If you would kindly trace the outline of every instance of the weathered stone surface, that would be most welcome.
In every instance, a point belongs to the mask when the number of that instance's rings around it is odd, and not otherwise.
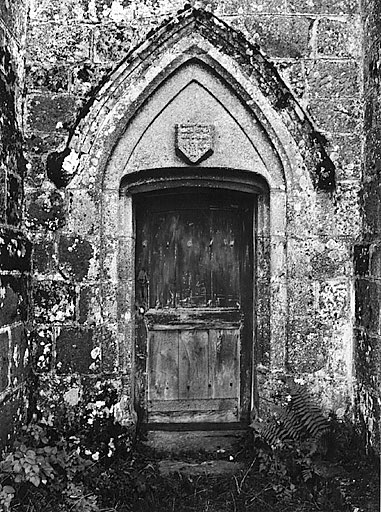
[[[285,81],[290,87],[295,96],[302,99],[306,91],[307,83],[305,66],[303,61],[288,61],[281,61],[276,65],[282,77]]]
[[[9,335],[9,330],[4,331],[0,331],[0,388],[0,392],[4,391],[7,387],[9,383],[8,377],[9,361],[9,350],[10,346]]]
[[[57,267],[56,261],[55,246],[55,242],[51,239],[47,238],[46,236],[42,237],[35,237],[33,243],[33,248],[32,261],[33,271],[36,273],[47,275]]]
[[[36,94],[30,96],[27,108],[28,113],[27,122],[29,127],[32,127],[33,132],[42,132],[49,133],[57,129],[66,129],[74,121],[76,112],[76,98],[70,95],[64,94],[59,94],[55,95],[49,94]]]
[[[328,14],[353,14],[359,12],[359,2],[356,0],[339,0],[335,2],[331,0],[286,0],[287,6],[290,11],[294,13],[305,13]]]
[[[328,349],[322,326],[311,322],[310,318],[300,318],[292,321],[289,326],[289,340],[287,349],[288,359],[288,365],[293,372],[298,373],[305,373],[315,372],[325,367],[328,355]],[[312,359],[311,354],[315,354]]]
[[[256,13],[260,14],[269,13],[273,14],[284,13],[285,7],[284,2],[277,0],[262,0],[257,2],[253,2],[249,0],[244,0],[238,3],[233,0],[225,0],[222,5],[223,14],[236,15],[241,15],[244,13],[252,14],[250,13]]]
[[[22,151],[21,119],[23,83],[23,45],[27,10],[26,1],[16,0],[12,2],[1,2],[0,9],[0,391],[2,395],[0,401],[0,443],[2,448],[14,429],[25,417],[26,407],[22,384],[27,377],[27,366],[29,362],[26,351],[26,340],[23,323],[27,319],[29,303],[28,274],[30,267],[31,246],[24,233],[21,222],[23,204],[23,178],[25,174],[25,161]]]
[[[47,67],[32,63],[28,65],[26,72],[26,85],[29,91],[37,90],[40,91],[48,91],[51,93],[57,93],[68,92],[70,80],[70,73],[66,65],[54,65]]]
[[[29,241],[24,238],[18,233],[14,233],[9,230],[1,232],[0,243],[0,270],[10,271],[14,270],[19,271],[28,271],[30,268],[31,245]]]
[[[34,230],[34,229],[45,228],[53,231],[64,225],[65,221],[66,206],[65,199],[65,194],[61,191],[50,189],[44,190],[40,190],[32,193],[28,198],[25,222],[29,229]]]
[[[362,416],[371,416],[370,397],[375,397],[375,380],[367,380],[366,366],[376,350],[378,317],[376,306],[380,299],[377,284],[381,270],[377,236],[380,232],[379,184],[380,158],[379,48],[371,39],[377,32],[381,15],[375,3],[367,0],[364,9],[364,42],[357,15],[359,4],[353,0],[217,1],[209,2],[209,8],[230,24],[241,29],[249,40],[259,44],[275,63],[289,90],[278,77],[270,62],[266,73],[258,73],[262,61],[236,32],[222,38],[218,28],[213,35],[213,55],[221,52],[243,72],[237,86],[258,89],[258,101],[270,101],[266,115],[274,111],[295,145],[295,175],[287,183],[287,215],[274,207],[271,220],[274,231],[258,246],[257,325],[257,363],[284,366],[284,340],[287,336],[288,363],[293,371],[308,378],[309,385],[329,407],[343,401],[351,373],[347,357],[352,319],[351,281],[353,274],[352,248],[366,231],[370,248],[356,253],[356,273],[362,277],[357,286],[357,323],[371,338],[371,351],[358,342],[358,374],[363,383],[357,395]],[[125,233],[133,218],[131,208],[120,232],[119,178],[105,195],[100,190],[108,181],[94,171],[109,155],[102,154],[103,141],[118,129],[120,117],[126,114],[121,97],[133,107],[139,92],[134,82],[114,93],[114,104],[97,118],[86,115],[100,108],[108,93],[96,96],[106,73],[152,28],[159,26],[164,16],[182,6],[167,0],[139,2],[100,0],[35,0],[31,5],[27,39],[26,140],[27,165],[26,182],[28,186],[24,227],[33,235],[34,306],[36,330],[32,337],[35,371],[44,374],[39,385],[38,407],[46,414],[55,414],[61,424],[72,421],[76,413],[92,428],[105,415],[113,416],[110,402],[124,422],[134,416],[115,390],[122,382],[121,373],[112,387],[94,378],[87,381],[61,376],[68,373],[88,374],[125,372],[124,388],[128,391],[133,339],[131,321],[134,298],[134,232]],[[17,102],[14,92],[19,85],[19,59],[13,64],[0,50],[0,90],[1,116],[7,99],[8,114],[1,118],[0,153],[0,221],[21,228],[23,166],[19,136],[15,134]],[[79,147],[82,174],[67,193],[53,165],[66,147],[68,132],[86,98],[91,101],[80,114],[82,121],[77,133],[90,132],[85,145]],[[1,266],[6,272],[29,271],[30,247],[18,230],[8,230],[1,241]],[[0,297],[0,324],[12,321],[15,337],[24,346],[19,324],[25,317],[26,293],[13,282]],[[323,141],[319,147],[327,151],[336,166],[336,191],[331,178],[330,193],[316,193],[309,180],[319,175],[311,153],[312,139]],[[165,40],[172,28],[167,25],[156,49],[147,43],[140,57],[144,63],[140,76],[154,89],[160,84],[161,46],[171,54],[173,40]],[[24,11],[15,4],[0,7],[0,16],[17,31]],[[308,106],[313,118],[308,134],[301,133],[307,124],[294,121],[304,114],[301,107]],[[363,229],[360,216],[360,185],[362,164],[366,183],[361,193],[366,221]],[[200,38],[207,29],[207,13],[198,17]],[[261,395],[272,378],[266,372],[258,381]],[[361,73],[363,68],[366,103],[364,126]],[[270,127],[260,115],[257,120],[264,132]],[[363,161],[361,135],[366,130],[365,157]],[[306,180],[303,164],[315,169]],[[222,103],[227,111],[232,108],[228,94]],[[326,143],[315,129],[330,134]],[[366,54],[363,62],[359,51],[362,46]],[[172,26],[178,28],[181,22],[176,17]],[[54,365],[60,377],[50,373]],[[293,94],[301,104],[294,106]],[[251,78],[243,85],[244,75]],[[96,119],[90,128],[88,119]],[[276,201],[270,196],[271,208]]]
[[[12,351],[10,369],[10,376],[13,387],[20,385],[23,381],[27,381],[29,374],[30,363],[27,345],[27,338],[24,325],[18,324],[13,329],[11,334]]]
[[[231,20],[232,26],[242,31],[250,42],[258,43],[261,47],[269,56],[274,57],[294,58],[307,57],[311,51],[310,44],[310,28],[312,20],[305,18],[278,16],[271,17],[257,15],[259,16],[249,16]]]
[[[52,328],[41,327],[37,328],[29,334],[29,338],[32,351],[33,364],[35,371],[39,373],[48,372],[52,369],[52,360],[54,353],[54,345],[55,341],[54,336],[54,329]]]
[[[350,24],[347,20],[335,20],[324,18],[319,21],[317,41],[317,48],[318,54],[333,57],[358,57],[360,50],[356,32],[360,27],[359,22],[355,17]]]
[[[58,258],[61,270],[65,275],[77,281],[82,281],[87,276],[90,266],[90,261],[93,255],[93,249],[91,244],[77,235],[65,236],[61,235],[58,246]]]
[[[327,132],[346,133],[352,134],[361,127],[361,117],[362,116],[361,105],[358,100],[348,99],[345,98],[340,100],[324,99],[311,100],[309,108],[318,125],[320,130]]]
[[[102,371],[107,374],[116,373],[119,369],[119,342],[118,335],[117,326],[111,326],[106,325],[103,329],[101,334],[102,352]]]
[[[53,323],[60,323],[74,320],[75,316],[75,302],[76,296],[75,291],[75,287],[71,284],[60,282],[51,282],[35,282],[34,286],[33,301],[34,319],[42,324]]]
[[[68,374],[75,373],[86,374],[91,373],[90,367],[93,362],[91,355],[92,348],[93,350],[92,330],[87,330],[72,328],[64,328],[61,329],[56,341],[56,369],[59,374]]]
[[[28,292],[26,277],[7,275],[2,275],[0,278],[0,326],[7,325],[20,321],[25,321],[27,318]]]
[[[356,299],[355,312],[357,325],[361,326],[367,331],[365,332],[381,335],[381,318],[379,305],[381,301],[381,285],[380,283],[362,279],[356,280]]]
[[[359,67],[356,61],[338,62],[323,61],[319,60],[308,73],[308,80],[309,90],[312,97],[332,99],[332,98],[359,97],[361,76]]]
[[[141,35],[137,26],[133,27],[134,26],[119,25],[114,23],[110,23],[95,30],[94,34],[95,40],[95,62],[117,62],[127,55],[131,48],[135,46],[139,40]]]
[[[59,22],[52,22],[50,23],[42,23],[30,24],[28,32],[28,37],[26,46],[27,50],[27,54],[26,58],[28,63],[38,63],[44,65],[48,62],[55,63],[73,63],[80,62],[90,57],[90,43],[91,33],[89,27],[85,25],[72,25],[68,31],[67,26]]]
[[[181,474],[189,477],[198,475],[199,476],[214,475],[212,476],[220,475],[230,476],[238,473],[244,469],[244,464],[239,462],[234,462],[222,460],[206,461],[199,463],[189,463],[181,461],[163,460],[159,464],[159,471],[162,475],[167,476],[173,474]],[[201,438],[199,443],[202,449],[202,442]]]

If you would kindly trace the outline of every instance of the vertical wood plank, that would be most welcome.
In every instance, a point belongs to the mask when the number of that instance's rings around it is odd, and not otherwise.
[[[208,398],[208,332],[205,330],[190,330],[180,332],[179,345],[179,399],[190,398]]]
[[[239,396],[239,330],[210,329],[209,334],[209,362],[210,398],[235,398]]]
[[[171,400],[179,398],[179,384],[178,377],[179,373],[178,348],[179,338],[178,331],[155,331],[150,333],[149,337],[148,360],[147,364],[148,374],[148,400]]]

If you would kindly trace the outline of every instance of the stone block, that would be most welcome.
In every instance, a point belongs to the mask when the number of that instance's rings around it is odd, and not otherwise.
[[[28,228],[32,230],[36,230],[43,228],[54,231],[63,226],[66,221],[66,200],[64,191],[53,189],[41,189],[30,194],[27,198],[26,202],[25,223]]]
[[[315,246],[316,250],[311,256],[312,277],[320,279],[327,279],[345,275],[352,276],[353,273],[351,249],[351,244],[340,238],[329,237],[319,241],[316,241]]]
[[[257,284],[256,311],[257,320],[256,339],[256,345],[255,349],[257,362],[267,366],[270,362],[270,305],[269,286],[269,282],[267,281],[258,280]]]
[[[338,234],[341,236],[348,236],[355,237],[359,236],[362,228],[360,213],[360,185],[358,181],[351,181],[338,183],[336,189],[335,208],[335,212]]]
[[[13,386],[19,385],[23,381],[27,378],[26,371],[29,362],[29,358],[26,352],[27,348],[27,339],[26,335],[25,328],[22,324],[18,324],[12,328],[11,333],[12,352],[11,357],[10,372],[11,382]]]
[[[86,324],[90,326],[99,324],[102,320],[101,299],[101,290],[99,286],[94,284],[90,285],[81,286],[80,290],[79,299],[79,306],[78,321],[82,324]]]
[[[344,136],[336,134],[331,134],[327,137],[330,143],[329,152],[330,159],[334,162],[336,170],[336,177],[337,181],[352,179],[360,180],[361,175],[361,164],[362,166],[361,157],[362,152],[361,145],[361,139],[356,135],[346,135]]]
[[[71,71],[70,82],[70,93],[80,97],[88,97],[93,88],[97,86],[113,68],[112,64],[104,64],[82,63],[74,66]]]
[[[236,0],[223,0],[221,10],[224,15],[239,15],[243,16],[247,14],[278,14],[286,12],[286,4],[284,0],[262,0],[255,2],[249,0],[245,0],[237,2]]]
[[[131,301],[135,294],[134,290],[135,284],[135,280],[119,282],[117,286],[116,294],[117,308],[116,313],[117,317],[117,321],[122,323],[129,322],[131,318],[131,316],[135,314],[135,304]]]
[[[101,224],[99,203],[89,194],[87,190],[71,190],[68,194],[68,209],[67,222],[68,230],[81,236],[91,237],[99,233]]]
[[[91,243],[78,235],[61,235],[59,240],[58,249],[58,262],[61,270],[68,279],[77,281],[81,281],[87,277],[90,267],[91,260],[94,254],[94,251]]]
[[[134,242],[133,238],[124,238],[114,243],[116,244],[109,245],[108,258],[109,260],[113,259],[113,265],[117,264],[118,273],[118,277],[120,280],[133,282],[135,279],[134,265],[133,254]],[[111,272],[111,267],[109,277],[113,279],[113,275]],[[117,257],[114,261],[113,255],[112,250]]]
[[[119,366],[119,344],[117,327],[112,325],[105,325],[102,331],[102,336],[101,340],[102,344],[102,359],[101,363],[102,367],[102,372],[108,374],[117,373]]]
[[[6,219],[6,170],[5,166],[1,165],[0,166],[0,221],[2,224],[5,223]]]
[[[0,270],[16,270],[22,272],[30,270],[31,246],[30,242],[24,238],[19,232],[15,233],[9,230],[0,231]]]
[[[275,16],[271,17],[267,16],[255,15],[229,20],[230,24],[235,28],[242,31],[249,41],[258,43],[270,58],[278,57],[281,58],[297,58],[308,57],[311,51],[310,44],[310,27],[313,20],[306,17],[282,16]]]
[[[360,100],[342,98],[334,100],[324,99],[312,99],[309,107],[309,111],[315,120],[319,129],[324,132],[335,133],[347,133],[350,135],[356,133],[361,129],[362,111],[362,106],[359,101]]]
[[[25,183],[27,186],[40,188],[46,177],[46,163],[42,157],[38,156],[34,156],[28,155],[28,162],[26,166],[26,176]]]
[[[7,185],[6,200],[7,207],[6,210],[6,220],[9,225],[13,225],[19,227],[21,220],[22,198],[22,183],[21,179],[12,175],[8,175]]]
[[[103,194],[102,198],[103,214],[104,224],[103,228],[103,232],[105,236],[116,236],[119,231],[120,213],[121,214],[119,206],[121,201],[119,198],[119,191],[108,191]],[[128,235],[125,232],[124,235]]]
[[[32,331],[29,336],[30,340],[30,345],[32,350],[32,354],[34,371],[41,373],[49,372],[52,368],[54,348],[54,329],[52,328],[41,326]]]
[[[81,24],[68,26],[59,22],[50,22],[48,23],[33,23],[29,25],[26,47],[26,60],[28,64],[37,64],[44,65],[48,62],[53,65],[66,64],[81,62],[90,57],[90,48],[91,32],[88,26]]]
[[[289,87],[297,98],[303,98],[303,96],[306,91],[307,84],[305,68],[304,63],[300,61],[283,61],[277,63],[277,68],[280,74],[285,82]]]
[[[290,278],[318,280],[332,278],[338,275],[352,275],[352,270],[350,246],[346,241],[339,238],[332,237],[308,238],[301,240],[297,238],[290,237],[288,241],[288,274]]]
[[[357,325],[365,328],[368,332],[380,335],[381,333],[381,317],[380,313],[381,297],[381,285],[377,282],[364,279],[358,279],[355,284],[355,313]]]
[[[271,246],[269,238],[260,236],[257,240],[257,248],[256,246],[258,266],[257,271],[257,279],[265,279],[270,277],[270,254]]]
[[[377,279],[381,279],[381,247],[380,243],[375,243],[370,246],[370,256],[369,254],[370,260],[370,274],[373,278]]]
[[[32,266],[34,273],[47,276],[53,271],[57,268],[57,264],[55,250],[55,241],[47,236],[41,237],[35,237],[33,243]]]
[[[291,318],[306,316],[309,316],[312,321],[316,313],[316,309],[318,298],[318,287],[317,282],[307,278],[301,279],[290,278],[288,281],[288,312]]]
[[[50,93],[67,93],[69,90],[69,83],[70,73],[68,67],[62,64],[57,65],[46,63],[30,63],[26,69],[26,86],[29,91],[45,91]]]
[[[26,277],[7,275],[2,275],[0,278],[0,327],[4,325],[9,325],[19,321],[25,321],[27,318],[28,296],[28,283]]]
[[[8,375],[9,363],[9,348],[10,342],[9,337],[9,333],[8,329],[4,331],[0,331],[0,392],[4,391],[8,387],[9,383]]]
[[[106,25],[101,26],[94,31],[95,47],[95,54],[94,59],[96,63],[118,62],[127,55],[128,51],[138,43],[142,34],[138,26],[126,25],[119,25],[115,23],[109,23]]]
[[[336,15],[349,14],[353,14],[357,13],[359,8],[357,0],[338,0],[334,1],[330,0],[286,0],[288,10],[293,13],[326,14]]]
[[[66,129],[72,125],[77,115],[77,101],[74,96],[66,94],[56,94],[47,93],[43,94],[34,94],[29,96],[26,109],[27,113],[26,118],[28,132],[42,132],[49,133],[61,129]]]
[[[56,342],[56,365],[57,373],[62,374],[70,374],[72,373],[87,374],[91,372],[90,367],[93,361],[91,356],[91,352],[93,348],[93,332],[91,329],[87,330],[76,328],[62,328]]]
[[[369,245],[359,244],[354,246],[354,271],[356,276],[360,277],[364,277],[369,275],[370,271],[370,256],[372,250]]]
[[[79,20],[83,20],[85,5],[89,3],[84,1],[79,2],[76,0],[66,0],[63,2],[59,0],[36,0],[31,7],[30,15],[31,19],[45,22],[58,21],[74,22]]]
[[[0,426],[0,443],[3,448],[8,445],[10,440],[16,431],[20,431],[21,427],[27,423],[27,399],[23,388],[13,391],[11,398],[10,396],[1,403]]]
[[[41,132],[37,134],[29,134],[25,139],[24,144],[25,152],[29,160],[30,155],[42,157],[48,153],[57,150],[57,148],[61,148],[65,145],[67,138],[67,132],[62,130],[58,130],[51,133],[46,134]]]
[[[35,281],[33,292],[33,297],[34,319],[38,322],[43,324],[50,323],[61,323],[75,320],[75,307],[76,295],[74,285],[65,283],[58,281],[51,281],[43,282]]]
[[[332,326],[339,321],[349,318],[351,314],[350,303],[351,281],[338,277],[334,279],[320,283],[319,295],[317,311],[317,315],[321,323],[326,326]]]
[[[323,18],[319,20],[317,39],[317,49],[318,55],[336,57],[347,57],[357,58],[360,56],[361,46],[360,36],[361,32],[359,21],[357,18],[351,18],[343,20],[335,20],[327,18]]]
[[[358,97],[360,94],[360,71],[358,63],[354,61],[338,62],[336,61],[318,60],[309,72],[308,77],[309,92],[312,97],[326,98],[330,99],[348,97]]]
[[[287,209],[287,232],[290,236],[302,239],[308,238],[314,235],[318,225],[317,220],[317,211],[315,197],[310,191],[297,191],[288,193]]]
[[[355,333],[355,363],[356,374],[362,386],[368,386],[373,392],[379,388],[381,381],[381,340],[380,336],[370,335],[364,330],[356,330]]]
[[[315,372],[325,367],[328,355],[328,348],[323,331],[317,325],[312,323],[309,317],[294,319],[289,323],[287,354],[287,358],[288,366],[292,372],[299,373],[310,373]]]

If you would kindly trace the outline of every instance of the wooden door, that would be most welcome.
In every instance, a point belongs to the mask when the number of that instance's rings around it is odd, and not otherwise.
[[[199,189],[185,193],[143,194],[135,201],[136,225],[136,298],[139,313],[138,332],[145,333],[146,353],[146,418],[149,423],[234,423],[247,419],[250,404],[253,301],[253,198],[241,193],[218,190]]]

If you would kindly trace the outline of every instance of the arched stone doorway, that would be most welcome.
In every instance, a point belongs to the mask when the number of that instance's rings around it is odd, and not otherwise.
[[[240,334],[233,334],[236,354],[244,344],[248,349],[226,381],[237,391],[234,396],[223,396],[220,400],[230,400],[225,418],[232,423],[247,422],[251,411],[257,404],[261,384],[256,384],[256,368],[260,366],[282,371],[286,368],[288,307],[287,302],[287,230],[293,232],[295,221],[290,213],[295,199],[301,204],[308,231],[309,215],[315,209],[316,187],[330,189],[334,183],[333,168],[309,119],[294,99],[275,70],[258,49],[238,37],[236,33],[202,11],[191,9],[183,13],[177,24],[170,24],[157,32],[152,39],[135,50],[112,74],[93,99],[86,115],[79,122],[63,161],[61,183],[66,183],[71,197],[68,226],[79,227],[84,196],[91,199],[93,221],[98,226],[97,239],[99,255],[99,288],[102,299],[102,329],[112,332],[116,347],[113,371],[120,379],[122,392],[118,415],[128,422],[137,410],[143,422],[149,420],[149,402],[153,394],[147,374],[153,368],[148,337],[135,332],[142,329],[139,314],[139,268],[134,268],[140,257],[137,244],[145,242],[136,231],[148,224],[152,233],[156,230],[155,215],[163,217],[162,203],[178,204],[169,211],[189,227],[179,211],[193,199],[212,193],[214,199],[202,202],[194,211],[213,211],[213,201],[221,204],[225,201],[250,217],[251,235],[243,237],[238,228],[234,232],[241,246],[248,247],[250,274],[248,279],[238,275],[237,280],[249,283],[250,324],[231,321],[227,330],[246,331],[246,341],[241,343]],[[166,310],[167,305],[156,300],[163,291],[154,296],[153,303],[147,294],[148,309]],[[227,402],[215,404],[203,402],[206,412],[223,409]],[[210,373],[216,372],[211,359],[203,358],[203,363]],[[209,225],[204,224],[201,231],[212,233],[214,225],[210,214]],[[201,336],[214,337],[210,324]],[[102,337],[102,351],[108,352],[107,337]],[[216,299],[206,294],[204,308]],[[154,367],[163,366],[165,357],[155,360]],[[242,257],[229,264],[243,266]],[[232,226],[238,216],[228,213]],[[181,307],[173,301],[171,314]],[[191,301],[197,296],[194,291],[186,297]],[[174,417],[167,409],[165,422]],[[184,405],[194,411],[195,402]],[[233,287],[228,294],[242,293]],[[179,340],[184,328],[177,327]],[[189,279],[193,282],[197,277],[190,272]],[[213,421],[222,419],[212,413]],[[224,380],[220,373],[215,379]]]

